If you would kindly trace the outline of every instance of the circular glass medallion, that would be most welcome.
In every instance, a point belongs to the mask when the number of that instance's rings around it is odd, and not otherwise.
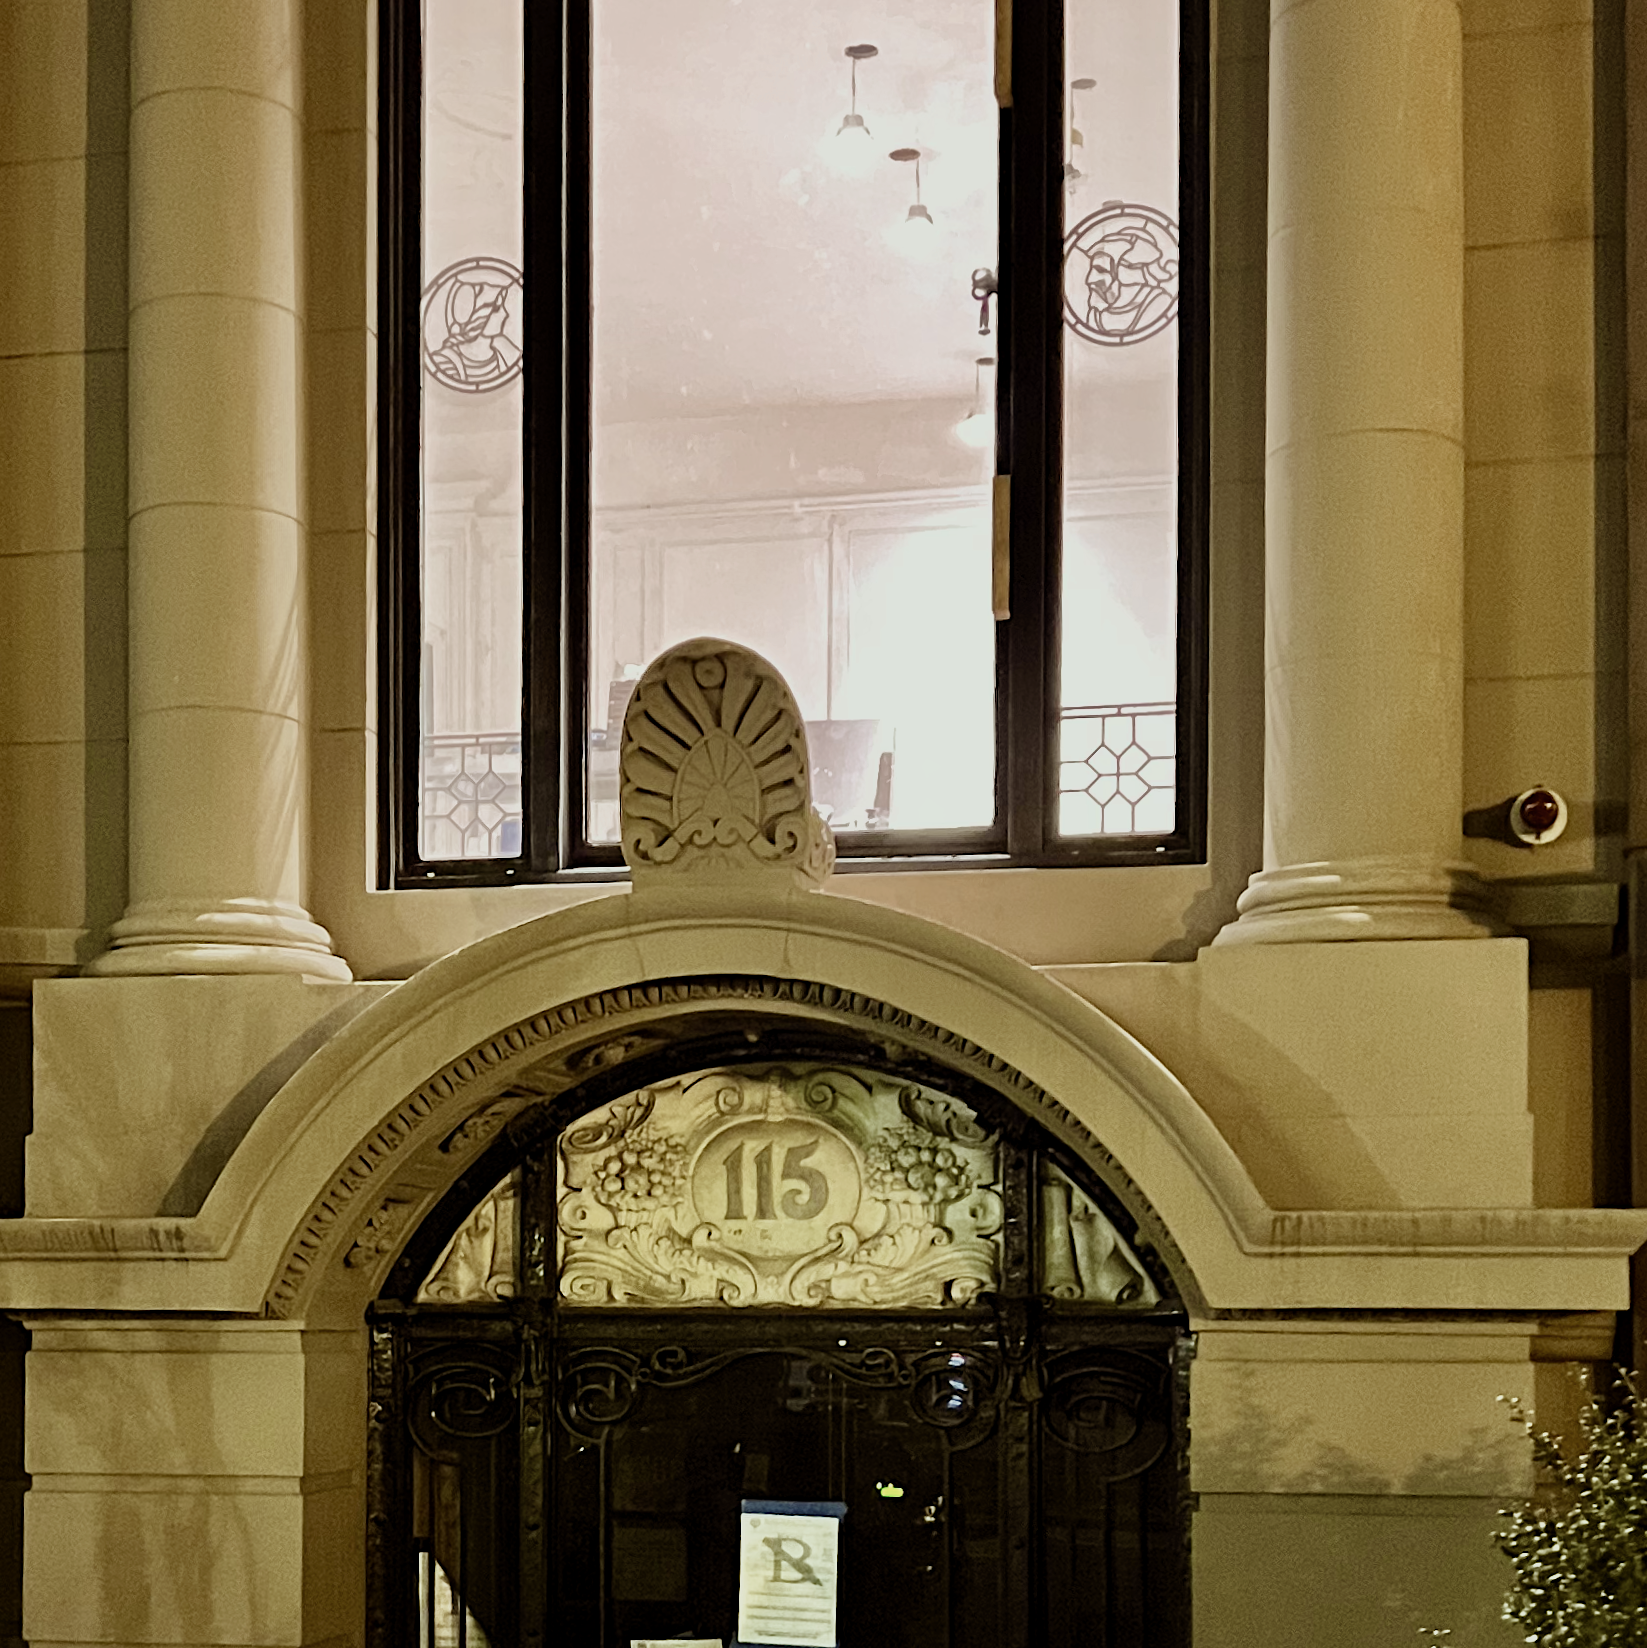
[[[1085,340],[1104,346],[1125,346],[1159,334],[1176,319],[1179,300],[1180,249],[1177,225],[1161,211],[1145,206],[1110,201],[1076,225],[1066,236],[1063,261],[1063,307],[1066,323]]]
[[[448,266],[424,289],[420,317],[423,363],[430,375],[449,388],[466,393],[481,393],[502,387],[521,374],[523,272],[502,259],[474,256]]]

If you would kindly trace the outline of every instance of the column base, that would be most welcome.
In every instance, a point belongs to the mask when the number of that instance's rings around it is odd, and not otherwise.
[[[134,905],[110,930],[110,948],[90,964],[86,973],[103,977],[221,974],[296,974],[332,982],[350,982],[353,976],[346,962],[332,952],[330,935],[299,906],[259,899],[233,899],[217,903],[165,901]]]
[[[1340,941],[1466,939],[1504,936],[1513,931],[1492,911],[1490,890],[1466,864],[1388,856],[1292,865],[1255,874],[1237,903],[1238,919],[1222,929],[1213,941],[1216,945]]]

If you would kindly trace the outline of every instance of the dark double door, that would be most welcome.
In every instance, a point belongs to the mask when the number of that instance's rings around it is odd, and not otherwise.
[[[524,1303],[472,1310],[380,1305],[374,1321],[373,1627],[378,1642],[433,1648],[627,1647],[632,1641],[687,1636],[733,1640],[737,1605],[739,1505],[745,1499],[842,1502],[839,1639],[846,1648],[1187,1648],[1189,1635],[1183,1407],[1184,1335],[1174,1319],[1132,1320],[1023,1300],[943,1315],[535,1310]]]

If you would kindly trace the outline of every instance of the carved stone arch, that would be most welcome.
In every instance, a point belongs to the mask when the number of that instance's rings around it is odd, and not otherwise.
[[[912,1077],[961,1096],[1002,1129],[1035,1125],[1104,1185],[1160,1267],[1159,1281],[1188,1302],[1200,1298],[1192,1270],[1161,1215],[1115,1155],[1069,1108],[1012,1064],[961,1032],[869,994],[814,980],[735,973],[650,980],[569,1000],[507,1026],[445,1065],[407,1096],[359,1146],[311,1206],[264,1301],[269,1315],[295,1318],[357,1313],[390,1284],[390,1271],[410,1243],[421,1256],[434,1238],[412,1244],[414,1235],[439,1208],[451,1224],[465,1196],[477,1201],[497,1179],[484,1158],[502,1159],[492,1142],[510,1128],[555,1132],[616,1097],[689,1069],[812,1053]]]
[[[1151,1609],[1152,1641],[1188,1643],[1188,1265],[1145,1191],[1087,1122],[1011,1057],[882,991],[833,983],[796,957],[790,970],[703,970],[610,987],[514,1019],[429,1075],[350,1161],[366,1188],[314,1203],[280,1276],[291,1292],[272,1303],[307,1320],[366,1315],[370,1642],[387,1645],[470,1616],[491,1641],[732,1635],[741,1513],[769,1496],[854,1508],[840,1557],[860,1579],[841,1593],[842,1640],[897,1618],[944,1630],[959,1609],[983,1622],[963,1640],[1030,1641],[1039,1615],[1076,1622],[1064,1592],[1122,1596],[1125,1617]],[[519,1270],[498,1276],[491,1244],[516,1218],[456,1228],[507,1172],[516,1182]],[[1079,1521],[1079,1569],[1042,1584],[1014,1552],[1041,1550]],[[901,1161],[912,1137],[947,1177]],[[804,1181],[790,1161],[803,1148],[819,1171]],[[425,1290],[436,1267],[462,1284]],[[1099,1180],[1110,1205],[1076,1197]]]

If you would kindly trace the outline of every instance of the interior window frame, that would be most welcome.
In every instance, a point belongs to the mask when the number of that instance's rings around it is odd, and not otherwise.
[[[619,847],[584,840],[586,695],[591,533],[590,0],[523,0],[527,87],[559,87],[559,99],[527,96],[524,212],[527,271],[559,270],[525,305],[522,762],[523,823],[519,858],[429,860],[420,853],[422,611],[420,565],[422,68],[420,7],[415,0],[382,0],[380,10],[377,502],[379,597],[378,850],[382,885],[467,887],[615,878],[625,875]],[[837,836],[838,871],[1202,863],[1206,859],[1210,312],[1209,0],[1180,0],[1180,299],[1178,321],[1176,828],[1165,834],[1066,836],[1057,831],[1062,474],[1062,184],[1065,80],[1062,0],[997,0],[997,15],[1008,20],[1010,104],[1001,108],[1001,238],[994,320],[997,384],[997,473],[1011,475],[1009,618],[996,623],[996,821],[989,827],[937,832],[854,831]]]

